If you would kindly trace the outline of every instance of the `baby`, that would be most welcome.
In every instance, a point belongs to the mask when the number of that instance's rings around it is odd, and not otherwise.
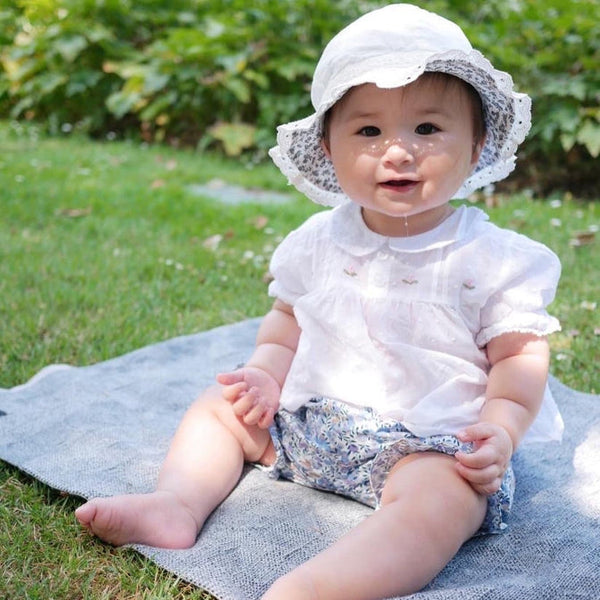
[[[263,599],[375,599],[413,593],[428,584],[471,536],[504,530],[515,489],[510,457],[523,439],[560,440],[563,422],[547,388],[549,353],[546,337],[560,326],[545,310],[554,295],[560,270],[557,258],[543,245],[491,224],[480,209],[449,203],[504,177],[514,168],[515,151],[530,127],[530,100],[513,91],[512,80],[473,49],[458,25],[412,5],[396,4],[368,13],[340,32],[326,47],[314,73],[312,96],[315,114],[280,127],[272,158],[292,184],[316,202],[336,208],[316,214],[284,240],[272,257],[270,293],[276,300],[260,326],[254,352],[244,367],[217,376],[217,384],[204,392],[186,413],[174,438],[153,493],[91,500],[76,511],[77,519],[99,537],[115,545],[134,543],[180,549],[193,545],[206,519],[237,483],[245,462],[255,463],[272,475],[350,497],[376,508],[372,515],[326,550],[273,583]]]

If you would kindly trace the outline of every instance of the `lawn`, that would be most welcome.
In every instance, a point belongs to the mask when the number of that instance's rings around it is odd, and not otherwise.
[[[4,122],[0,126],[0,388],[21,384],[45,365],[58,362],[82,365],[104,360],[154,342],[263,314],[271,302],[266,295],[269,256],[281,238],[318,208],[291,190],[271,164],[247,165],[206,154],[126,142],[92,141],[80,137],[44,138],[34,126]],[[82,534],[71,513],[80,501],[62,495],[0,462],[0,598],[211,598],[206,594],[171,576],[130,550],[111,548]],[[540,200],[526,194],[488,197],[484,205],[492,220],[544,242],[558,254],[564,266],[558,297],[550,309],[562,322],[563,331],[551,337],[552,373],[566,384],[584,392],[600,393],[600,328],[597,274],[600,270],[598,202],[580,202],[566,194]],[[198,194],[195,186],[215,181],[288,193],[291,199],[283,205],[255,202],[231,206]]]

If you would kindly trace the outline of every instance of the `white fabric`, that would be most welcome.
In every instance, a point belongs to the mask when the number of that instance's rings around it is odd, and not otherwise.
[[[506,332],[517,331],[545,335],[561,329],[557,320],[547,314],[545,307],[552,301],[560,272],[559,259],[545,246],[488,222],[486,214],[474,207],[461,207],[436,228],[426,233],[405,238],[387,238],[367,229],[358,206],[352,203],[313,216],[284,240],[274,253],[270,266],[274,278],[268,293],[292,305],[302,331],[298,349],[283,389],[281,403],[284,408],[294,411],[314,396],[326,396],[357,405],[369,406],[381,413],[398,419],[416,435],[455,434],[464,426],[476,422],[485,396],[489,365],[484,347],[489,340]],[[549,392],[541,416],[532,432],[536,440],[561,439],[562,421]]]
[[[506,73],[495,69],[483,55],[473,48],[460,28],[453,23],[433,13],[408,4],[393,4],[366,14],[338,33],[325,48],[314,73],[311,95],[315,113],[303,119],[282,125],[278,129],[277,146],[270,151],[271,157],[293,185],[315,202],[328,206],[336,206],[348,201],[337,182],[332,163],[322,150],[321,143],[322,119],[327,110],[352,87],[366,83],[373,83],[383,88],[401,87],[414,81],[426,71],[444,72],[467,81],[477,90],[482,100],[487,136],[480,158],[473,172],[456,194],[456,198],[465,198],[474,190],[504,178],[514,169],[516,147],[522,142],[530,128],[531,101],[527,95],[514,92],[512,78]]]

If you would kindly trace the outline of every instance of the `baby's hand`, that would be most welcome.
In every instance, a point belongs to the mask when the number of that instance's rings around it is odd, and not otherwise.
[[[222,392],[225,399],[232,404],[234,413],[248,425],[255,425],[266,430],[273,421],[273,418],[279,407],[280,387],[277,381],[268,373],[260,368],[252,367],[243,367],[232,372],[218,374],[216,380],[224,386]]]
[[[483,422],[467,427],[456,436],[463,442],[471,442],[473,446],[473,453],[457,452],[455,456],[458,462],[457,469],[460,475],[466,479],[477,492],[483,495],[490,495],[499,490],[505,472],[509,465],[513,450],[512,440],[505,428],[495,424]]]

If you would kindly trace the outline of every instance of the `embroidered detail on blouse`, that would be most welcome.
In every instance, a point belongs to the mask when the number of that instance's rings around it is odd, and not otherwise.
[[[477,420],[483,400],[488,367],[483,348],[492,339],[510,331],[528,329],[541,336],[559,328],[558,322],[549,316],[544,307],[552,300],[560,269],[557,257],[546,248],[516,233],[502,230],[485,220],[478,208],[463,205],[434,231],[405,238],[387,238],[369,230],[363,222],[357,205],[349,204],[333,210],[319,212],[284,240],[274,253],[270,266],[274,277],[268,292],[294,307],[296,317],[302,324],[302,337],[281,394],[281,407],[294,412],[316,395],[334,397],[355,406],[366,406],[410,425],[410,431],[419,436],[456,432]],[[560,439],[560,414],[548,394],[542,420],[537,422],[534,440]],[[503,269],[488,268],[501,256]],[[446,243],[442,247],[433,240],[443,234]],[[380,261],[380,252],[391,255],[387,262]],[[462,284],[477,286],[472,291]]]
[[[464,286],[463,287],[469,290],[471,290],[475,289],[476,286],[474,281],[471,279],[464,281],[462,285]]]

